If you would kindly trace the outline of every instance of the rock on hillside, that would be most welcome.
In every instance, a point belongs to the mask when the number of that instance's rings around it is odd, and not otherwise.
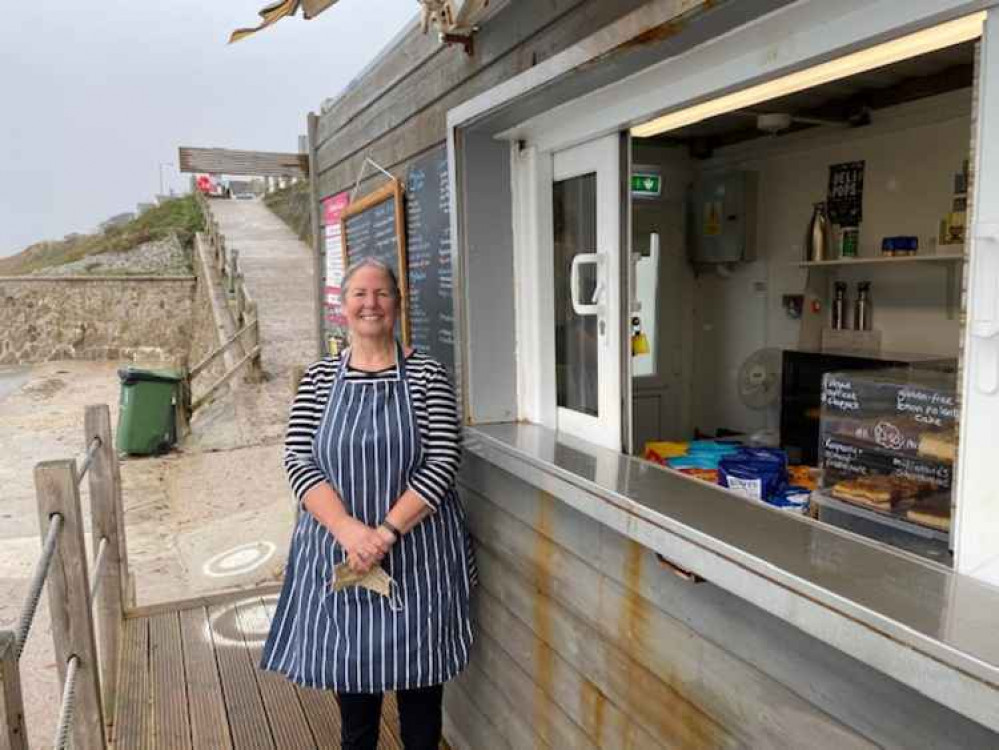
[[[40,269],[29,274],[47,276],[92,275],[96,276],[109,275],[139,275],[172,276],[189,275],[193,273],[190,252],[182,246],[176,236],[172,235],[166,239],[147,242],[132,249],[121,252],[106,252],[54,267]]]

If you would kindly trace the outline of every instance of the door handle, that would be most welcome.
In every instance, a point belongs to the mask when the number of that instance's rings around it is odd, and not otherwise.
[[[574,256],[572,260],[569,283],[570,287],[570,297],[573,310],[578,316],[595,316],[603,313],[603,304],[598,301],[605,288],[603,276],[603,262],[605,256],[601,253],[582,253]],[[580,297],[581,266],[588,264],[596,266],[597,282],[590,304],[583,303]]]

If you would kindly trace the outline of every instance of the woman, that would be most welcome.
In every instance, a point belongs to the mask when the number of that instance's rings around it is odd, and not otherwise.
[[[341,707],[343,750],[376,748],[383,691],[396,691],[405,750],[437,748],[441,739],[442,685],[465,667],[472,639],[468,609],[472,561],[463,510],[453,485],[460,458],[460,429],[454,393],[442,364],[404,348],[393,337],[401,297],[393,270],[380,262],[366,258],[345,273],[341,295],[352,344],[341,355],[319,361],[305,372],[291,410],[285,448],[285,464],[291,486],[302,508],[292,539],[283,588],[262,658],[262,668],[281,672],[299,685],[336,690]],[[339,573],[379,573],[377,565],[394,581],[390,599],[356,584],[336,591],[331,587],[338,564]]]

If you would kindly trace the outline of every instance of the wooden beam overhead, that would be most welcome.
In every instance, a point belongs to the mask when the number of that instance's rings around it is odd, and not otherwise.
[[[180,172],[240,175],[306,177],[308,173],[308,154],[232,150],[228,149],[214,148],[180,147],[178,161]]]

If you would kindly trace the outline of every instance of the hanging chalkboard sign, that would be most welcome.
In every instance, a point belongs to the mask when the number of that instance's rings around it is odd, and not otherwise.
[[[449,181],[446,150],[440,149],[413,164],[408,174],[406,197],[409,309],[410,342],[412,346],[441,362],[454,374],[454,319],[453,315]]]
[[[348,205],[341,215],[344,267],[349,268],[351,264],[365,257],[371,257],[382,261],[392,268],[398,278],[402,293],[401,310],[398,333],[405,343],[409,344],[408,303],[406,245],[404,227],[403,189],[399,180],[393,180],[382,188]]]

